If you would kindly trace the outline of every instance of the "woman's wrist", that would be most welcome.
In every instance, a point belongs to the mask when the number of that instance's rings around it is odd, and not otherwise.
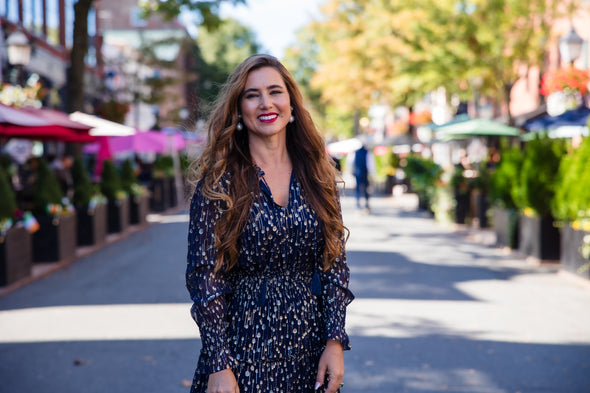
[[[341,350],[342,348],[342,344],[339,342],[335,340],[331,339],[327,339],[326,342],[326,347],[338,346]]]

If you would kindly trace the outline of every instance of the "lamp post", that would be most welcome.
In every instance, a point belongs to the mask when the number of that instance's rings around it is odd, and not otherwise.
[[[20,31],[15,31],[7,38],[6,43],[8,51],[8,62],[16,68],[11,76],[11,83],[22,86],[25,84],[23,68],[29,63],[31,54],[31,45],[26,35]]]
[[[584,40],[579,36],[572,25],[570,32],[568,34],[564,34],[559,40],[559,48],[560,54],[563,60],[573,66],[574,61],[580,57]]]

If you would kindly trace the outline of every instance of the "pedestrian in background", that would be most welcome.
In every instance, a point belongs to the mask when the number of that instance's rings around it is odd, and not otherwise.
[[[374,174],[375,168],[375,163],[373,154],[367,150],[367,146],[364,144],[357,150],[347,156],[348,161],[346,166],[351,169],[356,181],[356,201],[357,209],[362,209],[361,200],[363,197],[365,201],[364,206],[365,212],[370,212],[369,200],[370,196],[370,177]]]
[[[192,386],[191,393],[252,392],[338,392],[344,372],[343,351],[349,349],[349,340],[344,328],[346,307],[354,297],[348,289],[349,276],[344,247],[346,232],[341,216],[335,169],[325,151],[324,143],[303,103],[300,91],[291,75],[276,58],[266,55],[253,55],[238,66],[221,91],[208,123],[208,142],[203,154],[193,165],[196,188],[191,202],[186,277],[188,290],[194,303],[191,312],[200,329],[202,346]]]

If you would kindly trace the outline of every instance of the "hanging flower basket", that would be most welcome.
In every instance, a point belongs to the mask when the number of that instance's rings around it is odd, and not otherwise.
[[[575,109],[584,104],[584,99],[588,91],[588,85],[590,81],[590,72],[570,67],[572,68],[564,68],[544,74],[541,83],[541,94],[547,96],[547,112],[554,117],[566,111]]]
[[[572,67],[568,68],[561,68],[555,71],[544,74],[542,78],[540,91],[542,95],[547,96],[555,92],[561,92],[573,94],[578,93],[583,96],[587,93],[590,80],[590,72]]]

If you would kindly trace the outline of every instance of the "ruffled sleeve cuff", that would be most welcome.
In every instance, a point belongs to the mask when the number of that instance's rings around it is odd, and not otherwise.
[[[345,330],[346,307],[354,298],[352,292],[346,288],[332,283],[324,284],[324,295],[322,300],[323,304],[325,319],[324,340],[331,339],[341,343],[344,350],[351,350],[348,336]]]
[[[237,363],[235,358],[229,349],[225,347],[219,348],[211,348],[207,349],[203,348],[201,351],[196,371],[201,374],[210,374],[229,368],[236,366]]]

